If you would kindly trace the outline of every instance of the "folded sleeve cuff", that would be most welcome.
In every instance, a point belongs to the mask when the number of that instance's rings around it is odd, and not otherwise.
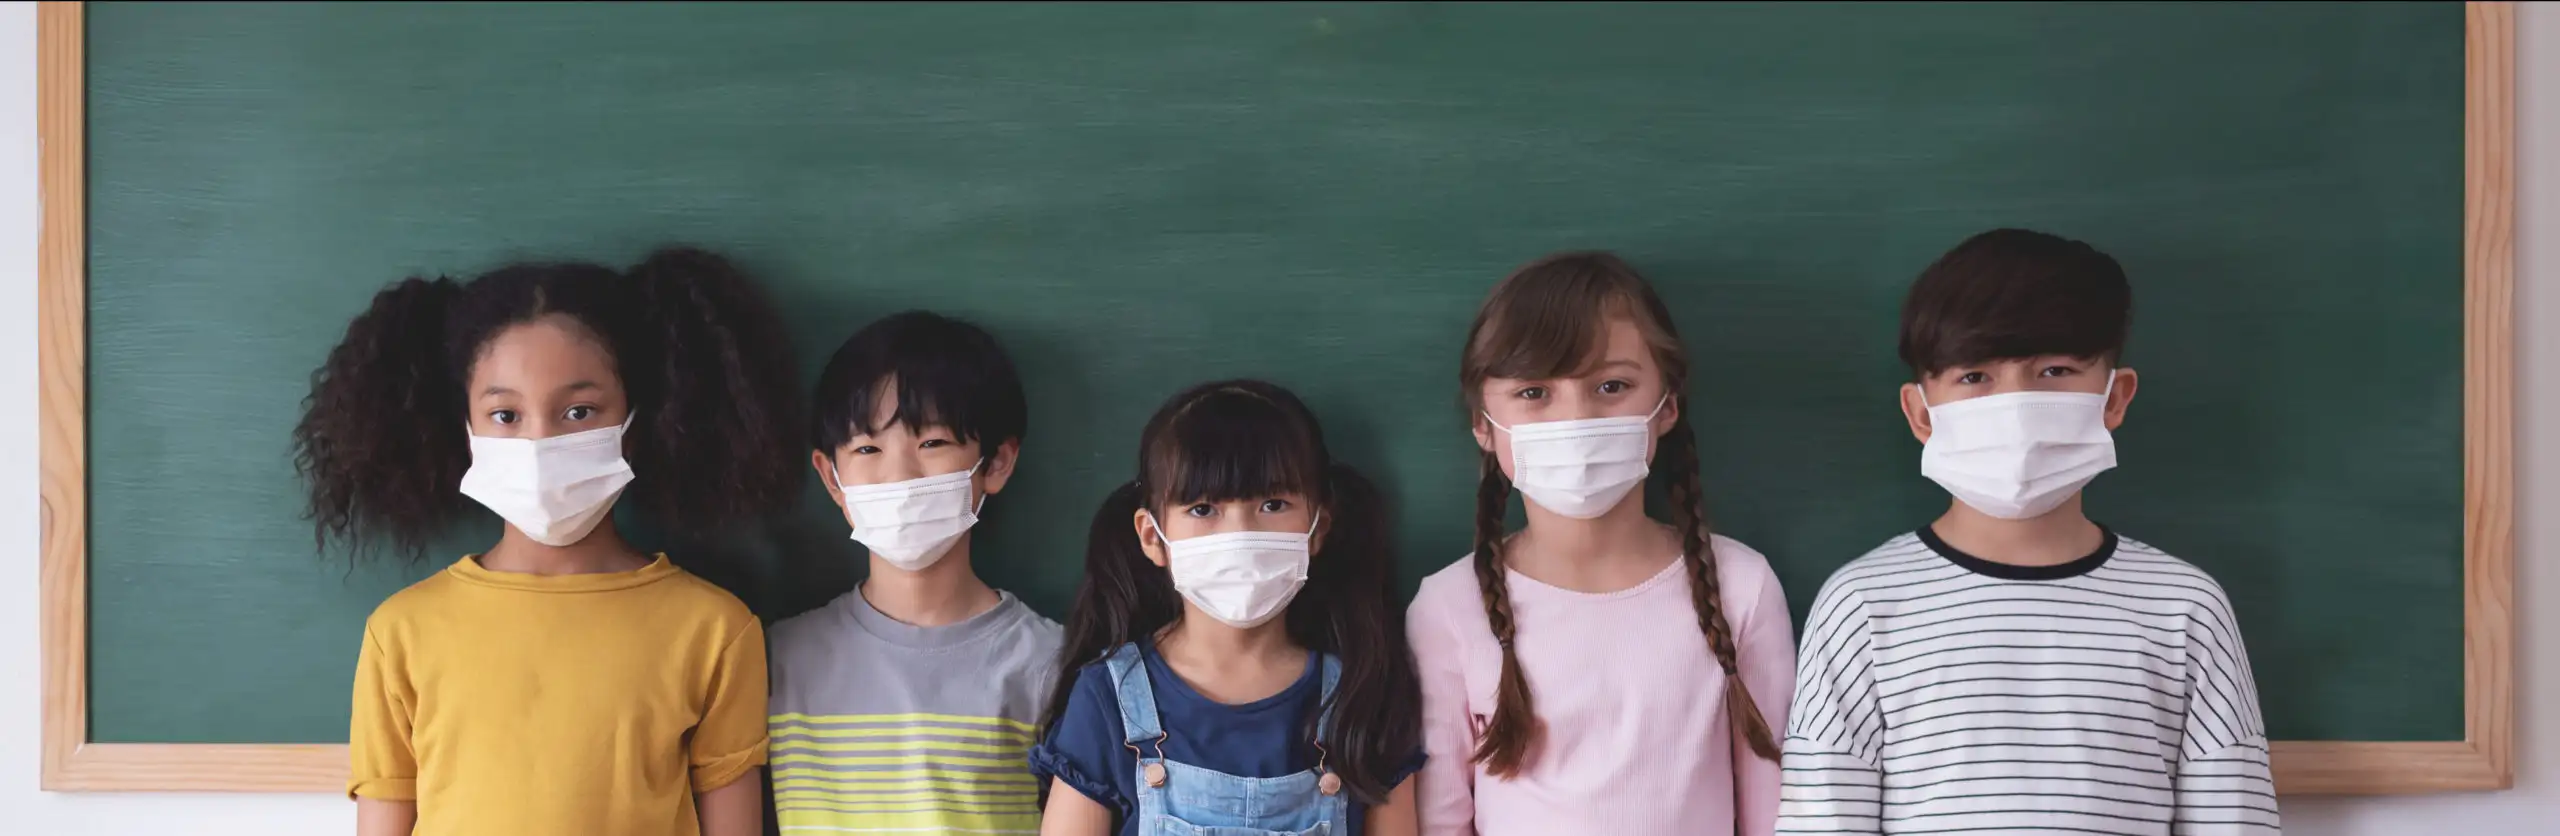
[[[708,792],[725,786],[739,779],[749,770],[767,763],[768,745],[767,740],[758,740],[755,744],[745,750],[704,761],[697,761],[692,768],[692,782],[695,793]]]
[[[1386,787],[1392,790],[1417,773],[1426,765],[1429,756],[1418,747],[1410,757],[1397,765],[1386,781]]]
[[[385,801],[412,801],[416,800],[415,780],[410,778],[353,778],[348,782],[347,793],[351,799],[359,797]]]
[[[1037,776],[1056,779],[1108,809],[1120,811],[1129,809],[1129,805],[1109,783],[1085,774],[1051,745],[1045,742],[1032,748],[1028,758],[1031,771]]]

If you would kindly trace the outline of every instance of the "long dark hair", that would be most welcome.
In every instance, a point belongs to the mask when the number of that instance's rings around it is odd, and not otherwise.
[[[1471,328],[1461,364],[1460,382],[1471,420],[1484,409],[1481,386],[1487,378],[1550,379],[1588,369],[1604,342],[1607,322],[1612,316],[1628,317],[1639,327],[1661,372],[1678,417],[1656,449],[1674,526],[1679,532],[1699,626],[1725,676],[1728,721],[1755,753],[1775,761],[1781,754],[1776,739],[1738,671],[1735,642],[1724,614],[1686,393],[1689,361],[1666,307],[1635,268],[1608,252],[1570,252],[1545,257],[1520,268],[1493,289]],[[1514,649],[1515,633],[1503,560],[1504,519],[1512,486],[1489,451],[1481,459],[1474,534],[1474,566],[1488,620],[1502,654],[1495,709],[1481,734],[1472,757],[1496,777],[1517,774],[1542,731]]]
[[[1137,479],[1116,487],[1097,512],[1091,526],[1084,576],[1078,587],[1060,658],[1061,676],[1044,716],[1053,722],[1066,706],[1079,667],[1099,661],[1120,645],[1153,636],[1183,617],[1183,604],[1166,571],[1145,558],[1131,524],[1140,507],[1158,510],[1182,504],[1250,499],[1290,492],[1305,493],[1330,523],[1305,585],[1285,611],[1286,632],[1299,646],[1337,656],[1343,671],[1333,702],[1333,727],[1322,731],[1335,772],[1362,803],[1383,804],[1390,789],[1387,780],[1419,745],[1419,691],[1409,649],[1389,598],[1395,585],[1392,545],[1382,496],[1368,479],[1330,457],[1315,417],[1296,396],[1276,385],[1250,379],[1201,384],[1172,397],[1146,425],[1140,442]]]
[[[506,328],[554,315],[570,317],[607,347],[635,412],[628,443],[635,479],[628,491],[670,535],[689,535],[783,510],[799,494],[803,465],[795,445],[799,425],[795,361],[774,312],[750,279],[725,259],[696,248],[662,248],[626,272],[590,263],[525,263],[502,267],[464,283],[450,278],[408,278],[381,290],[315,372],[294,437],[295,463],[307,487],[317,547],[343,546],[359,557],[383,548],[412,561],[465,509],[458,485],[470,462],[465,384],[484,345]]]

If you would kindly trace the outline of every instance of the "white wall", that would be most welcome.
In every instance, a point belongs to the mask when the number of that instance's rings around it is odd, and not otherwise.
[[[0,4],[0,171],[0,401],[0,509],[0,545],[0,586],[0,831],[28,836],[185,833],[211,836],[346,833],[352,829],[351,804],[332,796],[184,795],[58,795],[39,792],[39,668],[36,558],[39,538],[35,406],[37,183],[35,3]],[[2560,60],[2560,13],[2520,12],[2520,204],[2518,236],[2519,415],[2518,596],[2517,787],[2504,793],[2392,799],[2286,799],[2283,811],[2295,834],[2560,834],[2560,717],[2534,710],[2560,702],[2560,532],[2560,243],[2560,222],[2560,153],[2545,158],[2532,152],[2543,145],[2560,152],[2560,83]]]

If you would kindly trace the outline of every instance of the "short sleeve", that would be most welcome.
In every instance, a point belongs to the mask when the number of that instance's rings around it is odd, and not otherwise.
[[[1125,821],[1135,815],[1133,785],[1124,790],[1121,783],[1134,780],[1135,762],[1125,747],[1116,694],[1103,665],[1094,663],[1079,670],[1067,705],[1051,723],[1043,740],[1029,751],[1029,767],[1045,788],[1052,777],[1114,812],[1116,821]]]
[[[1429,760],[1425,750],[1418,747],[1396,765],[1392,772],[1386,778],[1385,785],[1390,791],[1422,770]]]
[[[731,639],[715,661],[706,689],[707,698],[703,715],[692,736],[689,752],[694,792],[700,793],[718,789],[742,777],[748,770],[766,763],[768,744],[766,707],[769,683],[763,630],[751,616],[741,631]]]
[[[348,795],[390,801],[411,801],[416,798],[415,783],[417,767],[411,735],[414,697],[399,659],[385,650],[369,626],[364,632],[354,682],[349,736],[350,772],[347,788]]]

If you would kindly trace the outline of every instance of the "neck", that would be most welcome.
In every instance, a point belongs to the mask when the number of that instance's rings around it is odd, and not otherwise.
[[[1504,554],[1513,568],[1545,582],[1582,590],[1591,582],[1606,587],[1631,577],[1630,584],[1650,577],[1670,561],[1678,558],[1678,540],[1661,524],[1646,516],[1641,489],[1632,492],[1602,516],[1580,520],[1547,511],[1533,502],[1525,502],[1527,521]]]
[[[2070,562],[2093,554],[2105,540],[2102,531],[2083,514],[2081,495],[2076,494],[2051,512],[2030,519],[2010,520],[1989,516],[1959,501],[1952,502],[1949,510],[1931,525],[1935,534],[1953,548],[1987,561],[2020,566],[2051,566]]]
[[[608,519],[581,541],[567,546],[551,546],[536,542],[511,525],[507,526],[500,541],[478,559],[482,567],[491,571],[543,575],[595,574],[631,571],[648,565],[652,558],[637,551],[621,539],[612,521]]]
[[[858,590],[865,601],[882,614],[901,623],[922,627],[939,627],[964,621],[994,608],[1003,598],[973,572],[969,555],[970,535],[964,534],[943,557],[921,570],[906,572],[875,556],[871,558],[869,575]]]
[[[1226,668],[1241,664],[1258,664],[1277,657],[1296,656],[1305,652],[1287,635],[1285,615],[1251,628],[1238,628],[1211,618],[1186,601],[1184,616],[1157,636],[1157,649],[1169,659],[1179,658],[1209,668]]]

